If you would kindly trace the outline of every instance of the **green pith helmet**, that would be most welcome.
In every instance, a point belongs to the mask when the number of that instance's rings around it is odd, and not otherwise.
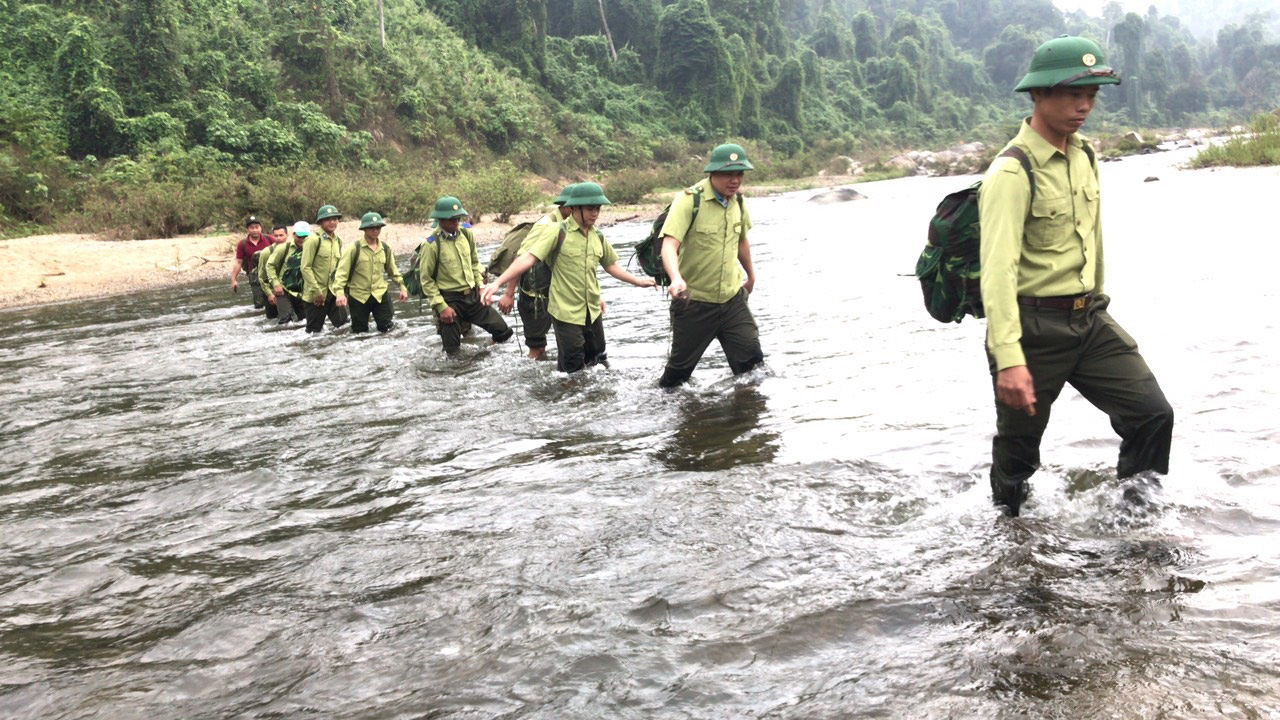
[[[592,182],[583,182],[574,185],[569,198],[565,203],[565,207],[572,207],[602,205],[612,204],[605,195],[603,189],[599,184]]]
[[[729,143],[718,145],[712,150],[709,161],[703,172],[731,172],[753,170],[753,166],[748,159],[744,149],[740,145]]]
[[[571,196],[573,188],[578,184],[574,183],[566,186],[561,190],[559,195],[553,200],[553,204],[558,205],[565,205]]]
[[[384,218],[378,213],[374,212],[370,212],[363,215],[359,229],[364,230],[370,228],[379,228],[385,226]]]
[[[438,199],[430,216],[431,218],[436,220],[458,218],[466,217],[469,213],[463,208],[459,199],[452,196],[445,196]]]
[[[318,211],[316,221],[318,223],[329,218],[341,218],[342,214],[332,205],[323,205]]]
[[[1063,35],[1041,44],[1034,52],[1029,70],[1016,87],[1014,91],[1025,91],[1035,88],[1047,88],[1065,86],[1092,86],[1108,84],[1120,84],[1121,80],[1112,68],[1106,64],[1103,52],[1099,45],[1086,38]]]

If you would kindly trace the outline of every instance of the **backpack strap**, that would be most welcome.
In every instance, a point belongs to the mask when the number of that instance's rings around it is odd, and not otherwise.
[[[352,260],[348,270],[348,284],[353,274],[360,254],[362,242],[360,241],[356,241],[356,245]]]
[[[1082,147],[1088,158],[1095,175],[1097,175],[1099,171],[1095,153],[1090,144],[1082,139]]]
[[[553,268],[563,243],[567,234],[564,223],[561,221],[557,240],[552,250],[548,255],[548,258],[544,261],[548,266]]]
[[[1010,146],[1001,152],[997,157],[1010,157],[1018,160],[1025,172],[1028,178],[1030,186],[1030,201],[1033,201],[1036,193],[1036,183],[1032,167],[1028,156],[1019,146]],[[1092,151],[1089,149],[1090,156],[1092,160]]]

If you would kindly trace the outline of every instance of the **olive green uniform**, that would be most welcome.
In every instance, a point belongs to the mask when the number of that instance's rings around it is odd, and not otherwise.
[[[521,286],[516,306],[521,319],[526,346],[532,349],[546,348],[547,343],[547,335],[552,326],[552,318],[547,309],[547,298],[545,294]],[[521,243],[517,257],[529,252],[532,246],[548,234],[557,238],[562,217],[559,210],[555,209],[538,220]]]
[[[302,297],[306,304],[306,331],[311,334],[322,331],[326,315],[335,328],[340,327],[346,323],[348,318],[345,309],[336,306],[336,296],[329,289],[329,283],[342,251],[342,242],[336,234],[330,234],[318,228],[303,243],[302,250],[301,269],[304,281]]]
[[[1107,312],[1110,300],[1103,292],[1104,271],[1099,186],[1096,168],[1077,133],[1069,136],[1065,155],[1025,122],[1010,146],[1018,146],[1029,158],[1035,177],[1035,195],[1018,159],[1000,157],[991,166],[978,194],[981,222],[981,290],[987,318],[987,350],[993,381],[1000,370],[1025,364],[1033,379],[1036,402],[1034,417],[997,402],[997,432],[994,439],[991,478],[994,499],[1017,513],[1029,478],[1040,465],[1039,445],[1054,402],[1067,382],[1108,416],[1121,441],[1118,471],[1120,478],[1148,470],[1167,473],[1174,414],[1133,340]]]
[[[606,346],[600,306],[601,294],[596,267],[607,267],[619,262],[616,252],[595,228],[584,230],[572,216],[561,223],[549,225],[555,232],[543,232],[527,251],[543,262],[555,252],[548,295],[547,311],[552,318],[557,341],[558,369],[563,372],[576,372],[589,365],[606,363]],[[560,240],[560,227],[564,229],[564,239]],[[555,249],[558,241],[560,245],[558,253]]]
[[[269,279],[267,271],[268,261],[277,246],[285,243],[273,243],[272,245],[256,253],[254,257],[255,268],[253,280],[256,287],[263,291],[264,316],[268,319],[276,319],[278,315],[278,308],[276,303],[270,300],[273,296],[273,287],[269,285]]]
[[[716,193],[708,178],[675,195],[660,235],[680,239],[678,257],[680,273],[688,286],[689,299],[671,301],[672,345],[660,386],[674,387],[687,381],[713,339],[719,341],[734,375],[748,372],[764,360],[757,327],[748,307],[743,272],[739,259],[739,248],[751,227],[751,221],[740,195],[725,200]],[[698,212],[695,220],[693,195],[701,192]]]
[[[502,342],[508,339],[513,333],[496,309],[479,303],[479,288],[485,273],[479,261],[474,238],[468,229],[462,228],[452,236],[441,228],[437,228],[422,245],[419,254],[419,277],[423,294],[431,305],[436,318],[437,329],[446,352],[454,352],[461,344],[462,326],[464,322],[480,326],[491,334],[495,342]],[[450,306],[457,315],[455,321],[447,324],[440,321],[441,313]]]
[[[367,332],[369,316],[373,314],[379,333],[391,330],[394,308],[386,279],[388,275],[399,287],[404,288],[404,281],[395,263],[394,253],[386,242],[378,241],[376,250],[370,246],[366,240],[361,239],[344,250],[339,260],[330,290],[333,295],[345,294],[348,300],[353,334]]]
[[[282,276],[289,257],[302,251],[295,241],[290,240],[274,246],[270,255],[266,262],[267,282],[270,292],[274,293],[274,286],[281,286],[284,290],[284,294],[276,298],[279,323],[283,325],[293,320],[301,321],[305,320],[305,304],[302,299],[300,291],[291,290],[284,286]]]

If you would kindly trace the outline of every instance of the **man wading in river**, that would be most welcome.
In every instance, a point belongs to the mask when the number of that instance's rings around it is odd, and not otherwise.
[[[256,252],[253,257],[255,266],[254,277],[257,285],[263,292],[265,299],[265,305],[264,314],[267,319],[276,319],[278,315],[277,303],[267,270],[269,266],[269,258],[276,247],[288,241],[288,228],[283,225],[274,225],[272,232],[273,245]]]
[[[611,204],[599,184],[584,182],[573,186],[565,205],[572,213],[563,223],[557,224],[555,232],[545,233],[497,279],[484,289],[481,301],[488,304],[500,286],[530,270],[540,260],[550,266],[547,309],[552,319],[558,350],[558,371],[569,373],[577,372],[590,365],[605,364],[606,354],[601,295],[596,269],[598,265],[615,278],[639,287],[654,287],[654,279],[636,277],[620,266],[616,252],[595,228],[602,205]]]
[[[552,328],[552,318],[548,311],[546,294],[529,287],[520,287],[517,307],[521,321],[529,358],[539,360],[545,354],[548,333]],[[569,200],[574,184],[565,187],[553,202],[557,206],[537,221],[521,243],[517,257],[526,253],[546,236],[557,236],[562,222],[570,216],[572,210],[564,204]],[[515,288],[522,276],[517,276],[508,282],[499,306],[504,313],[509,312],[509,303]]]
[[[266,304],[266,298],[258,283],[254,281],[257,268],[254,258],[259,251],[269,248],[272,244],[272,237],[263,235],[261,223],[257,217],[251,215],[246,222],[247,236],[237,243],[231,276],[231,287],[234,292],[238,292],[238,276],[242,268],[248,277],[253,301],[255,309],[263,309]]]
[[[461,343],[463,321],[482,328],[490,333],[495,344],[507,341],[513,333],[496,309],[480,304],[480,290],[485,273],[479,261],[474,237],[469,229],[461,227],[462,219],[469,215],[455,196],[438,198],[430,217],[438,222],[437,228],[420,247],[418,270],[423,294],[431,305],[436,319],[437,332],[441,336],[444,351],[449,354],[457,353]]]
[[[386,278],[390,277],[399,287],[399,301],[408,300],[408,294],[404,288],[404,280],[396,266],[394,253],[388,244],[379,241],[381,230],[385,225],[382,216],[375,212],[364,214],[359,228],[364,234],[363,240],[352,244],[341,256],[331,288],[339,308],[350,305],[351,333],[367,333],[369,317],[372,312],[379,333],[386,333],[391,329],[394,309]]]
[[[1108,416],[1121,441],[1117,473],[1122,479],[1148,470],[1167,474],[1174,413],[1133,340],[1107,312],[1110,300],[1103,292],[1103,257],[1097,165],[1091,149],[1077,133],[1091,111],[1100,85],[1120,83],[1097,44],[1083,38],[1065,36],[1048,41],[1035,50],[1029,71],[1015,89],[1030,92],[1034,111],[1007,148],[1020,148],[1033,168],[1035,194],[1019,159],[999,156],[989,169],[980,190],[981,244],[981,293],[987,317],[987,352],[995,388],[997,419],[990,479],[995,503],[1015,517],[1028,492],[1027,481],[1040,465],[1039,447],[1053,404],[1066,382]]]
[[[304,283],[302,296],[306,304],[306,333],[317,333],[322,332],[326,315],[335,329],[347,323],[348,317],[346,309],[337,305],[335,294],[329,291],[330,281],[341,253],[341,240],[336,233],[337,226],[342,216],[333,205],[324,205],[319,210],[316,217],[321,231],[315,232],[303,243],[301,263],[301,270]]]
[[[747,234],[752,225],[740,194],[745,171],[754,169],[742,148],[736,144],[723,144],[713,149],[706,169],[708,178],[676,194],[662,229],[661,259],[671,282],[669,287],[672,339],[666,367],[659,384],[663,387],[675,387],[687,381],[713,339],[718,339],[734,376],[750,371],[764,360],[757,327],[746,301],[756,282]]]
[[[299,264],[303,245],[311,233],[310,224],[300,220],[295,223],[292,229],[293,241],[276,245],[267,261],[267,274],[278,309],[278,325],[284,325],[294,320],[302,322],[305,318],[305,309],[306,305],[301,296],[302,285],[293,288],[286,286],[284,278],[285,271],[294,255],[299,258],[294,262]]]

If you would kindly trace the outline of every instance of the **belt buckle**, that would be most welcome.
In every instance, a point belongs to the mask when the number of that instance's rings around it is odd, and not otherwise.
[[[1072,305],[1072,310],[1080,310],[1084,308],[1089,298],[1087,295],[1075,298]]]

